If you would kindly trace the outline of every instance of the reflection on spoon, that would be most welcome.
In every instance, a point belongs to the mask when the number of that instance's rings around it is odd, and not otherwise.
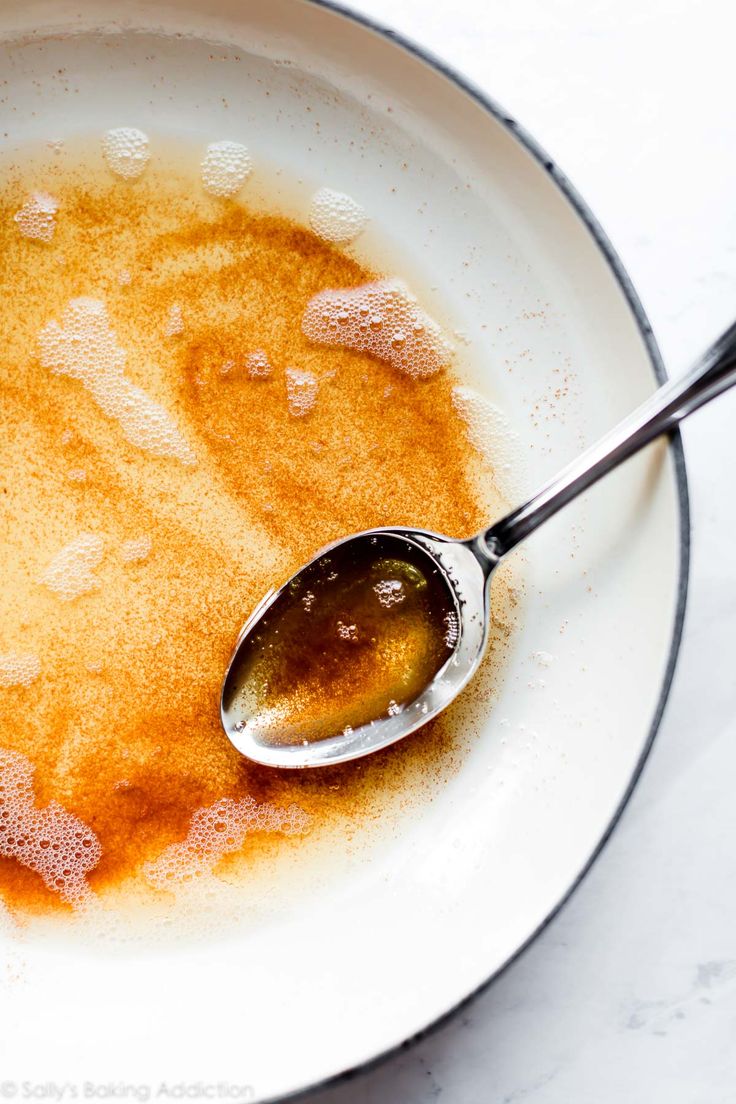
[[[223,685],[221,713],[224,730],[235,747],[251,760],[278,767],[314,767],[355,759],[396,742],[442,711],[466,685],[482,659],[488,632],[491,576],[501,558],[565,505],[659,435],[670,432],[689,414],[736,382],[736,328],[734,324],[688,373],[665,384],[619,425],[515,511],[465,542],[414,528],[374,530],[348,538],[322,551],[279,590],[266,597],[242,629]]]

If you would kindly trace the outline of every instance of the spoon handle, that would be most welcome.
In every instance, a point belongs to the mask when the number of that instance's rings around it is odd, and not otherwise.
[[[659,436],[670,432],[687,416],[736,383],[736,322],[725,331],[687,373],[666,383],[604,437],[572,462],[525,503],[497,522],[477,538],[478,543],[494,563],[546,520],[598,480]]]

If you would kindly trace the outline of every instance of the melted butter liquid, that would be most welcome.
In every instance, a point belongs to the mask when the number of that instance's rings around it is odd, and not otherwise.
[[[248,639],[245,662],[235,670],[234,709],[258,735],[259,741],[271,744],[301,744],[331,737],[395,714],[417,698],[451,655],[458,626],[452,595],[428,557],[407,542],[375,536],[334,549],[305,570],[283,592]]]
[[[373,526],[412,524],[462,536],[481,528],[490,507],[477,488],[483,471],[452,401],[453,370],[416,380],[363,352],[319,345],[302,334],[301,323],[310,298],[327,288],[353,288],[381,275],[292,221],[247,206],[247,186],[241,201],[215,199],[201,190],[198,150],[153,145],[151,161],[139,181],[120,181],[107,172],[96,138],[75,152],[43,153],[5,164],[0,197],[0,565],[0,746],[34,767],[27,808],[48,811],[56,801],[70,817],[73,850],[78,820],[99,842],[100,858],[84,877],[95,895],[150,889],[146,867],[180,846],[192,864],[209,855],[216,875],[218,853],[207,841],[227,823],[230,855],[244,871],[264,864],[277,880],[281,852],[308,851],[321,825],[345,824],[354,835],[400,803],[421,802],[461,761],[461,734],[451,715],[371,760],[315,772],[279,772],[250,765],[231,746],[219,724],[219,686],[239,628],[260,597],[332,539]],[[104,306],[83,310],[124,383],[60,370],[56,360],[75,340],[69,303],[82,295]],[[17,913],[68,909],[61,894],[8,846],[0,859],[0,895]],[[29,240],[13,217],[33,192],[49,193],[57,202],[51,241]],[[296,417],[288,400],[288,372],[310,373],[318,382],[317,400],[306,415]],[[163,455],[145,446],[163,411],[178,447]],[[136,437],[128,406],[120,414],[113,401],[136,402],[145,392],[149,436]],[[246,370],[254,353],[264,354],[272,370],[266,377]],[[503,616],[496,624],[497,645],[509,632]],[[280,828],[306,822],[311,829],[290,835]]]

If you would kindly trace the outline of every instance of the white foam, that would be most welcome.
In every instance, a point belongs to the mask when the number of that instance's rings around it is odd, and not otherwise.
[[[306,612],[310,611],[314,603],[315,599],[315,594],[311,591],[307,591],[301,600]]]
[[[552,654],[543,650],[539,650],[532,653],[532,658],[539,666],[547,668],[553,664],[554,658]]]
[[[266,803],[258,804],[250,795],[238,800],[224,797],[210,806],[201,808],[194,813],[186,838],[165,848],[157,859],[144,865],[143,871],[149,882],[157,888],[175,888],[177,884],[186,883],[211,872],[223,856],[239,849],[248,834],[255,832],[278,832],[288,835],[304,833],[310,823],[306,813],[295,804],[282,808]]]
[[[20,233],[25,237],[47,243],[52,241],[56,227],[55,217],[58,210],[58,202],[51,196],[45,193],[34,193],[14,215],[14,220],[18,226]]]
[[[382,580],[374,585],[373,589],[381,605],[388,608],[402,602],[406,597],[403,586],[400,580]]]
[[[395,279],[386,279],[348,289],[329,289],[319,293],[308,302],[301,327],[306,337],[321,343],[368,353],[415,377],[425,377],[434,374],[449,362],[452,350],[440,328],[419,306],[416,299],[403,282]]]
[[[260,349],[249,354],[246,358],[245,364],[247,373],[250,378],[255,378],[264,379],[270,377],[272,373],[272,367],[265,352]]]
[[[511,499],[523,496],[524,469],[518,436],[513,430],[507,417],[498,407],[482,394],[467,386],[455,386],[452,392],[453,405],[466,423],[466,431],[469,442],[494,469],[495,480],[501,493]]]
[[[150,158],[149,141],[148,136],[140,129],[129,127],[113,128],[106,132],[102,141],[103,153],[109,168],[116,175],[129,180],[139,177],[143,172]]]
[[[351,623],[345,623],[338,620],[337,625],[337,634],[340,639],[347,642],[355,642],[358,638],[358,630],[356,625]]]
[[[99,582],[93,571],[101,562],[104,552],[104,542],[98,534],[83,533],[62,548],[53,558],[40,578],[41,582],[65,601],[69,601],[98,588]]]
[[[102,853],[98,838],[81,820],[53,800],[44,808],[35,807],[32,783],[34,768],[29,759],[14,751],[0,749],[0,855],[15,859],[41,876],[46,885],[72,906],[78,907],[90,901],[94,896],[86,880],[87,873],[97,865]]]
[[[170,415],[141,389],[125,377],[126,353],[117,345],[114,332],[110,326],[105,305],[97,300],[82,298],[70,301],[63,315],[61,325],[53,320],[42,330],[39,340],[41,364],[55,373],[69,376],[82,382],[105,415],[117,420],[127,440],[134,445],[158,456],[173,458],[185,464],[194,464],[195,457]]]
[[[459,624],[457,614],[453,611],[448,611],[444,618],[445,629],[444,638],[445,643],[448,648],[454,648],[458,641],[459,637]]]
[[[173,303],[169,310],[164,333],[168,337],[180,335],[185,330],[182,308],[179,303]]]
[[[220,197],[229,197],[235,195],[242,187],[252,170],[251,158],[247,147],[239,143],[231,141],[221,141],[208,145],[201,167],[201,176],[204,189],[212,195]]]
[[[322,239],[333,244],[348,244],[356,239],[364,229],[368,220],[364,208],[349,196],[325,187],[318,190],[312,198],[309,215],[310,224],[314,232]]]
[[[473,447],[483,455],[490,463],[496,458],[499,440],[508,430],[508,422],[498,407],[484,396],[470,387],[455,386],[452,393],[453,403],[466,424],[466,430],[468,438]]]
[[[286,372],[287,400],[289,412],[294,416],[300,417],[309,413],[313,408],[316,402],[318,390],[318,380],[311,372],[287,367]]]
[[[129,563],[143,561],[150,555],[152,548],[152,538],[146,534],[136,538],[129,539],[121,543],[121,554],[123,561]]]
[[[30,653],[21,653],[11,652],[0,655],[0,687],[8,688],[15,686],[28,687],[40,675],[41,664],[37,655]]]
[[[70,481],[80,483],[86,482],[87,476],[86,470],[81,468],[69,469],[67,477]]]

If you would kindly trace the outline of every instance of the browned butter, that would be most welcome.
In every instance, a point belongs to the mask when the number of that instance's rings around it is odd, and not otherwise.
[[[172,845],[218,869],[219,852],[198,853],[197,818],[209,817],[216,833],[239,817],[249,830],[228,837],[228,853],[276,860],[282,847],[309,847],[309,832],[300,828],[342,817],[357,832],[391,794],[420,795],[457,764],[459,734],[451,715],[371,760],[315,772],[290,773],[258,768],[240,757],[221,730],[218,705],[223,673],[240,626],[261,597],[332,539],[373,526],[416,525],[463,537],[487,520],[478,487],[479,464],[452,400],[453,368],[419,379],[365,352],[311,341],[301,330],[309,300],[327,288],[356,288],[380,276],[292,221],[233,200],[214,199],[201,190],[195,161],[154,158],[139,181],[111,177],[93,143],[83,156],[69,153],[6,164],[0,195],[0,532],[0,746],[15,763],[30,763],[32,789],[0,794],[1,811],[27,819],[0,838],[0,897],[17,912],[67,908],[76,901],[65,862],[82,862],[82,880],[94,894],[138,877]],[[379,639],[394,648],[393,626],[423,654],[408,656],[404,674],[368,706],[368,712],[401,704],[446,653],[428,618],[430,579],[417,579],[401,565],[382,565],[375,579],[355,566],[340,601],[326,595],[321,629],[303,638],[298,620],[288,627],[293,657],[268,666],[268,692],[283,701],[307,686],[315,662],[328,679],[335,710],[350,724],[352,691],[374,686],[376,670],[367,642]],[[75,303],[81,296],[101,306],[78,308],[125,377],[125,401],[141,392],[166,416],[178,443],[168,456],[144,446],[111,399],[116,382],[70,371]],[[15,214],[35,190],[51,194],[57,206],[52,240],[32,240],[20,233]],[[317,380],[317,398],[306,413],[295,411],[288,388],[294,370]],[[404,612],[373,608],[375,584],[397,580],[406,588]],[[58,844],[59,866],[51,878],[42,856]],[[12,674],[25,661],[23,679]]]

